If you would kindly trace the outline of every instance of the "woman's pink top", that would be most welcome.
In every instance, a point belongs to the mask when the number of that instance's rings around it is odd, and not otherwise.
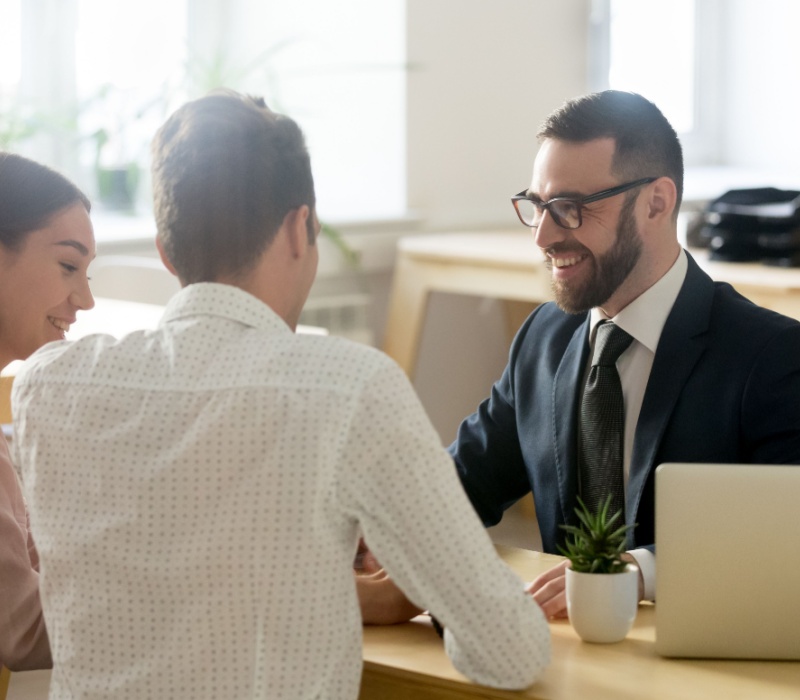
[[[0,663],[13,671],[50,668],[52,664],[50,649],[39,596],[38,556],[30,532],[27,512],[15,471],[10,460],[5,439],[0,435]]]

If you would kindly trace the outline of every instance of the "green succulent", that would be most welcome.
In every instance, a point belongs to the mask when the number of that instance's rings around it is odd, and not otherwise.
[[[610,493],[607,498],[596,513],[591,513],[579,496],[578,500],[579,507],[574,510],[580,523],[576,526],[572,525],[560,525],[569,534],[564,547],[558,546],[559,551],[570,560],[574,571],[584,573],[621,573],[628,564],[621,558],[626,549],[626,535],[636,525],[618,525],[623,515],[621,510],[608,515],[612,497]]]

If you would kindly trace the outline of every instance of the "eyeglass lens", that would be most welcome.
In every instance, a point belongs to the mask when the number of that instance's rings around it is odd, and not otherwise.
[[[581,224],[580,211],[580,205],[573,201],[565,199],[552,201],[546,206],[557,225],[570,229],[578,228]],[[521,199],[516,202],[521,217],[527,226],[538,227],[544,214],[545,207],[540,203],[535,203],[527,199]]]

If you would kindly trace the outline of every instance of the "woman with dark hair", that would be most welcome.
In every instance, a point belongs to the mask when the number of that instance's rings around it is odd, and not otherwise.
[[[95,253],[94,235],[89,216],[90,202],[75,185],[55,171],[17,155],[0,152],[0,369],[15,360],[25,359],[47,342],[63,339],[78,310],[89,309],[94,303],[88,284],[87,269]],[[15,471],[10,461],[5,440],[0,436],[0,612],[0,663],[14,671],[52,667],[51,655],[38,592],[38,556],[29,532],[27,513]]]

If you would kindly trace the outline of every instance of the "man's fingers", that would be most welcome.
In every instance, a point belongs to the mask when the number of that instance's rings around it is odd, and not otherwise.
[[[567,617],[566,594],[564,590],[545,599],[540,601],[536,595],[532,596],[540,606],[543,612],[548,619],[562,619]]]
[[[382,570],[373,574],[355,577],[362,615],[363,623],[368,624],[394,624],[408,621],[422,611],[412,604],[388,576]]]
[[[369,574],[377,572],[383,569],[381,565],[372,553],[362,538],[358,541],[358,547],[353,566],[357,573],[362,574]]]
[[[528,585],[527,590],[541,608],[546,617],[550,619],[559,619],[567,617],[566,600],[566,580],[565,571],[570,563],[564,562],[541,575]]]
[[[569,566],[569,562],[565,561],[542,574],[532,581],[527,588],[528,593],[534,594],[554,580],[564,577],[566,568]]]

